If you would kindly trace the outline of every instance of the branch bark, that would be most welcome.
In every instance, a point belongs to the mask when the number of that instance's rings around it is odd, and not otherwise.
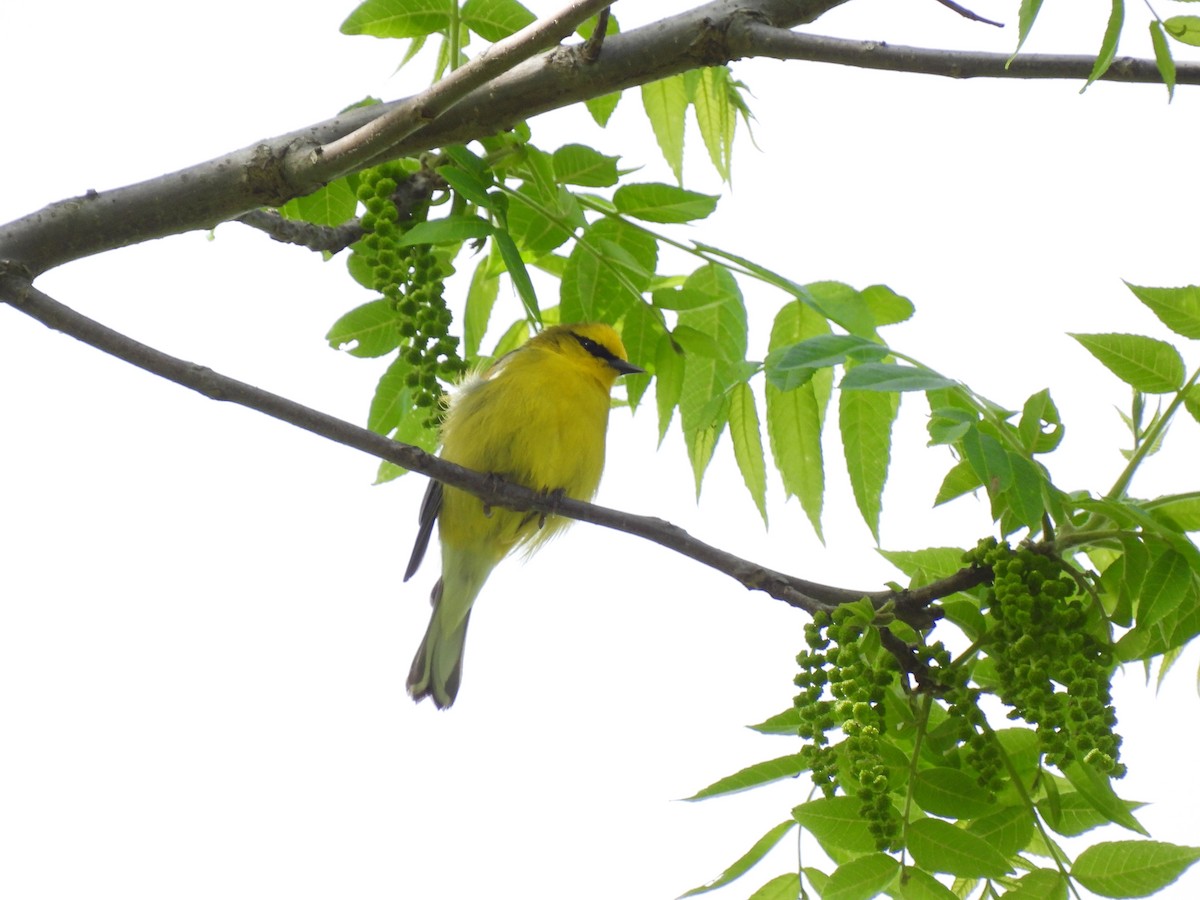
[[[542,493],[446,462],[413,446],[403,444],[291,400],[221,374],[205,366],[182,360],[135,340],[73,310],[34,287],[26,279],[0,273],[0,299],[45,325],[131,364],[218,401],[237,403],[312,433],[472,493],[489,505],[561,515],[647,539],[733,578],[748,589],[760,591],[810,614],[868,597],[879,607],[891,603],[897,616],[917,628],[929,627],[937,616],[928,607],[937,599],[985,582],[992,576],[984,570],[968,569],[916,591],[865,591],[815,583],[765,567],[700,541],[670,522]]]

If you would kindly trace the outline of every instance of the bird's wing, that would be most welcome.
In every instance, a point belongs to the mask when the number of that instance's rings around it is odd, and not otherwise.
[[[409,580],[419,567],[427,550],[436,520],[442,505],[443,489],[442,484],[431,478],[419,512],[419,530],[411,556],[404,577],[404,581]]]

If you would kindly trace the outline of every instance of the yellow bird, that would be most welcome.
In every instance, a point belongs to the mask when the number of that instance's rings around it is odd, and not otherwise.
[[[573,499],[591,500],[598,487],[603,467],[611,388],[618,376],[644,371],[627,361],[627,353],[617,333],[607,324],[576,324],[548,328],[482,372],[468,377],[454,393],[441,428],[443,459],[545,492],[561,491]],[[418,537],[404,577],[407,582],[424,557],[436,519],[442,551],[442,575],[430,595],[434,611],[409,673],[406,687],[416,702],[428,697],[442,710],[453,704],[460,686],[465,637],[471,609],[491,570],[516,547],[525,546],[530,552],[571,521],[560,517],[486,507],[478,497],[431,480],[420,511]]]

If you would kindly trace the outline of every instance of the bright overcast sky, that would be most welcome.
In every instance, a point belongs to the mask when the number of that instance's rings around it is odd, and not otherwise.
[[[215,403],[127,366],[0,307],[0,377],[5,425],[0,463],[0,722],[0,895],[8,897],[390,897],[669,898],[714,876],[808,794],[806,779],[700,806],[673,802],[737,768],[796,748],[741,728],[788,707],[804,616],[659,548],[580,525],[526,565],[511,561],[495,572],[474,615],[460,700],[448,714],[409,702],[403,682],[426,620],[435,564],[401,585],[423,483],[417,476],[372,488],[373,460],[246,410]],[[1010,407],[1050,385],[1068,431],[1052,470],[1064,488],[1103,490],[1120,469],[1122,387],[1064,334],[1068,331],[1164,331],[1120,283],[1195,284],[1195,233],[1183,221],[1200,100],[1186,87],[1169,107],[1162,87],[1036,83],[966,82],[761,60],[734,66],[751,90],[758,150],[739,132],[732,192],[688,234],[773,266],[795,281],[885,282],[916,302],[916,319],[888,335],[894,345]],[[0,222],[63,198],[152,177],[327,117],[365,94],[392,98],[416,91],[429,66],[418,64],[393,77],[399,47],[336,31],[353,3],[213,2],[203,5],[67,2],[11,5],[0,15],[0,83],[6,86]],[[56,298],[153,346],[359,423],[383,364],[329,350],[322,337],[338,315],[370,298],[343,269],[233,224],[77,262],[38,281]],[[678,436],[656,451],[653,409],[614,412],[602,504],[664,517],[736,553],[813,580],[869,589],[895,578],[859,521],[831,444],[825,547],[775,483],[766,533],[722,444],[698,505]],[[1156,838],[1196,845],[1195,652],[1188,653],[1157,699],[1133,671],[1117,699],[1130,773],[1121,793],[1154,804],[1138,814]],[[992,529],[984,502],[928,509],[949,457],[925,450],[921,400],[905,397],[881,532],[885,549],[971,543]],[[978,12],[1011,22],[1003,32],[963,20],[933,0],[855,0],[811,30],[893,42],[1011,51],[1017,3],[978,0]],[[540,147],[581,140],[643,168],[646,181],[668,179],[632,91],[606,133],[572,110],[534,121]],[[1180,421],[1134,493],[1194,489],[1197,425]],[[1094,52],[1105,22],[1054,20],[1064,0],[1050,0],[1031,49]],[[757,356],[781,295],[744,282]],[[635,1],[614,7],[625,29],[691,4]],[[719,190],[694,134],[685,175],[689,188]],[[742,897],[795,862],[790,848],[725,894]],[[1142,8],[1130,6],[1127,53],[1148,54]],[[495,311],[496,333],[520,313],[511,296]],[[1194,872],[1164,896],[1200,895]]]

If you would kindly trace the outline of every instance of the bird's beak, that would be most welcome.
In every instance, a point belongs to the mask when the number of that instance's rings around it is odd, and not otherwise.
[[[639,374],[645,374],[646,371],[627,361],[617,358],[609,361],[610,366],[616,370],[620,375]]]

